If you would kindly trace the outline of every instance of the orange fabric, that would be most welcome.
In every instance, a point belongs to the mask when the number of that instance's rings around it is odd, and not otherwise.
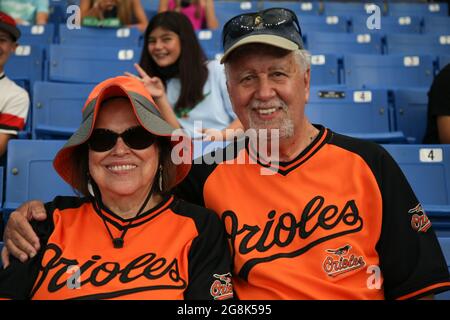
[[[96,213],[90,203],[83,204],[80,208],[60,210],[55,211],[53,217],[55,228],[49,239],[38,277],[33,289],[33,299],[68,299],[81,298],[140,299],[183,299],[184,290],[188,282],[188,256],[192,238],[197,237],[197,230],[193,221],[188,218],[175,214],[167,208],[172,200],[152,213],[133,222],[124,239],[124,249],[114,249],[102,219]],[[67,270],[68,264],[75,264],[80,267],[80,279],[83,289],[70,289],[67,282],[73,274]],[[108,226],[115,237],[120,236],[121,232],[108,220]],[[113,217],[114,223],[123,225],[128,223]],[[175,232],[178,236],[177,242],[172,238]],[[151,218],[154,219],[149,223],[142,223]],[[107,213],[106,218],[112,218]]]
[[[205,205],[220,214],[235,249],[234,272],[244,277],[248,270],[248,282],[239,277],[234,277],[234,286],[237,297],[241,299],[384,299],[383,289],[369,289],[367,283],[369,276],[367,266],[379,266],[379,257],[375,249],[381,231],[382,199],[377,182],[366,162],[356,154],[327,143],[317,151],[317,146],[289,167],[297,165],[314,152],[314,161],[307,161],[301,164],[301,170],[294,170],[288,174],[260,175],[261,165],[250,164],[248,152],[243,149],[237,158],[245,158],[247,164],[219,165],[206,181],[204,188]],[[246,198],[250,194],[256,201]],[[330,159],[342,160],[330,163]],[[230,193],[233,197],[223,196]],[[353,178],[347,177],[350,172]]]

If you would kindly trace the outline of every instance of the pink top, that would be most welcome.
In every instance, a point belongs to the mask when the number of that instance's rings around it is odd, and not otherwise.
[[[202,7],[200,11],[200,18],[196,18],[196,11],[197,9],[195,5],[192,4],[188,6],[183,8],[183,7],[180,8],[180,12],[187,16],[191,22],[195,30],[197,30],[202,29],[203,23],[205,20],[205,8]],[[169,10],[175,10],[176,8],[176,1],[174,0],[170,0],[169,3]]]

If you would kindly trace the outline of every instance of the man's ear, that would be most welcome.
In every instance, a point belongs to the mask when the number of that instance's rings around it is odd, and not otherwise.
[[[310,69],[309,69],[304,72],[304,82],[305,98],[305,102],[306,104],[309,100],[310,92]]]

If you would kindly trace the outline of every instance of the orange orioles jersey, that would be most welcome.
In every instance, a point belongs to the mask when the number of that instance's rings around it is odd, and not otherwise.
[[[321,132],[310,146],[289,163],[264,164],[247,142],[237,142],[204,158],[202,164],[194,164],[188,177],[178,188],[178,195],[216,211],[225,225],[233,258],[233,282],[236,295],[238,299],[394,299],[415,298],[450,289],[448,269],[430,222],[400,169],[386,151],[377,145],[340,135],[317,125]],[[274,174],[262,174],[262,168],[272,170]],[[210,165],[213,158],[220,161]]]
[[[231,298],[233,294],[230,270],[231,260],[222,224],[215,213],[172,197],[168,197],[156,207],[130,220],[124,220],[105,208],[96,212],[90,200],[73,197],[58,197],[51,203],[46,204],[48,219],[44,222],[34,224],[43,248],[36,257],[23,264],[16,260],[12,261],[11,266],[0,272],[0,297],[12,299],[209,299],[222,299]],[[114,236],[119,236],[124,227],[131,223],[125,236],[123,248],[114,248],[103,221],[104,218]]]

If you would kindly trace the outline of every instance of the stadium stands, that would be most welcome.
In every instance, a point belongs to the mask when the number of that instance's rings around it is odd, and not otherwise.
[[[306,107],[306,113],[309,119],[314,123],[319,123],[324,125],[339,133],[345,134],[369,140],[380,142],[389,142],[404,141],[403,134],[396,132],[392,132],[390,127],[390,109],[387,90],[361,90],[339,89],[335,90],[328,88],[311,88],[309,101]]]
[[[33,116],[32,135],[33,139],[67,139],[78,127],[81,122],[81,109],[88,95],[93,88],[95,84],[79,84],[63,83],[37,82],[34,87],[33,106]]]
[[[405,15],[414,16],[446,16],[448,13],[448,5],[445,3],[412,3],[405,1],[406,2],[398,3],[392,2],[388,4],[388,10],[389,15],[398,16],[407,16]]]
[[[352,16],[351,19],[351,28],[352,32],[357,33],[378,33],[382,35],[388,34],[401,33],[409,33],[413,34],[421,32],[422,17],[416,16],[397,17],[387,16],[382,16],[380,22],[380,29],[369,29],[367,25],[367,16]]]
[[[331,54],[324,54],[320,55],[311,55],[311,85],[336,85],[340,83],[339,76],[339,60],[338,56]]]
[[[423,22],[423,32],[426,33],[450,34],[450,17],[446,16],[425,16]]]
[[[10,57],[5,67],[5,71],[9,78],[15,81],[24,81],[26,88],[32,88],[33,82],[42,80],[44,77],[44,50],[41,46],[29,45],[17,46],[15,54]]]
[[[299,22],[301,26],[303,34],[308,34],[314,32],[330,32],[334,33],[335,32],[346,33],[348,30],[348,18],[341,16],[315,16],[312,15],[308,16],[299,16]]]
[[[386,149],[393,157],[400,166],[425,210],[432,220],[435,228],[444,228],[449,229],[450,223],[450,145],[392,145],[383,145]]]
[[[345,84],[350,87],[382,87],[391,89],[405,87],[430,87],[434,74],[433,56],[417,55],[412,56],[402,55],[346,55],[344,58]]]
[[[262,7],[265,9],[269,8],[278,7],[287,8],[293,11],[298,15],[318,15],[320,12],[320,3],[316,1],[303,1],[299,2],[287,1],[263,1]]]
[[[73,190],[56,173],[53,168],[52,163],[54,157],[57,151],[64,145],[65,141],[61,140],[10,140],[8,144],[8,148],[6,174],[6,183],[5,202],[3,206],[3,218],[5,222],[9,216],[9,213],[25,201],[33,199],[40,199],[45,202],[51,200],[57,195],[74,195]]]
[[[405,136],[410,143],[420,144],[425,134],[427,122],[427,115],[428,95],[427,97],[428,88],[406,88],[402,89],[398,89],[394,90],[396,129],[404,133]]]
[[[249,12],[253,12],[259,10],[258,1],[215,1],[214,0],[215,12],[221,26],[223,26],[229,19],[242,13]]]
[[[197,30],[196,33],[198,39],[208,59],[211,60],[216,59],[218,54],[224,53],[223,52],[221,41],[221,30]]]
[[[306,34],[305,33],[307,50],[308,49],[314,54],[328,53],[337,54],[355,53],[366,54],[382,54],[382,39],[380,35],[370,34],[331,33],[317,32],[311,32]]]
[[[422,54],[432,54],[436,55],[443,54],[450,54],[450,29],[448,34],[388,34],[386,37],[386,48],[388,54],[415,54],[413,55]]]
[[[141,49],[134,47],[118,47],[75,46],[57,45],[50,45],[50,52],[49,81],[56,81],[86,83],[97,83],[110,77],[122,75],[125,71],[134,72],[134,63],[138,62],[141,53]]]
[[[111,28],[97,28],[83,27],[79,29],[69,29],[64,23],[59,26],[59,32],[60,44],[75,46],[82,45],[95,46],[101,43],[101,47],[105,47],[109,46],[116,47],[138,47],[141,35],[138,29],[134,28],[121,28],[117,29]]]
[[[38,45],[47,47],[55,41],[55,27],[52,23],[47,25],[20,26],[19,27],[21,32],[20,45]]]

